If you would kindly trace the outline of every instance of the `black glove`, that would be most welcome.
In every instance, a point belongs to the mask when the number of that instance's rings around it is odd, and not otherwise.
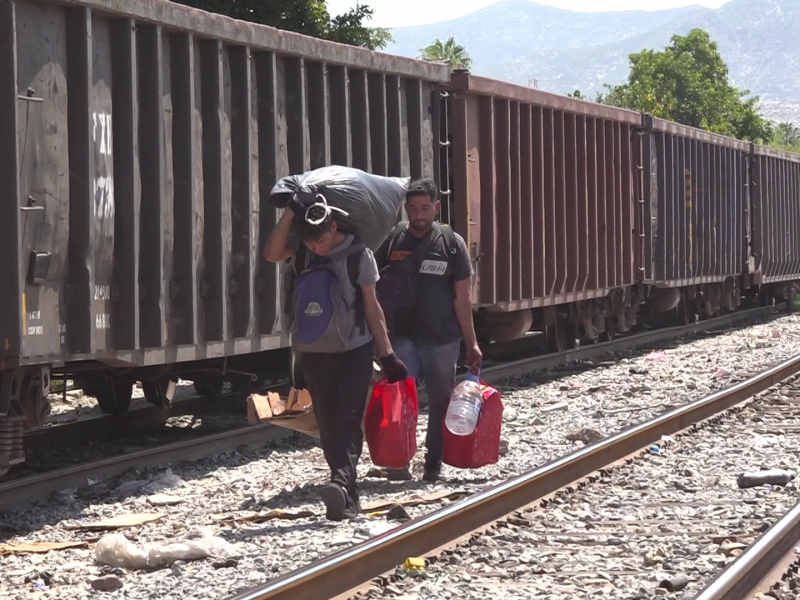
[[[287,202],[287,208],[291,209],[295,214],[304,214],[306,207],[301,204],[297,201],[295,196],[293,195],[291,199]]]
[[[393,383],[403,381],[408,377],[408,373],[406,365],[393,353],[390,354],[379,359],[384,373],[390,383]]]

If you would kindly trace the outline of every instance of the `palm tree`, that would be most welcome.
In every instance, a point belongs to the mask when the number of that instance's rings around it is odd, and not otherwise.
[[[782,143],[788,146],[793,146],[800,142],[800,129],[790,122],[782,122],[777,125],[778,140]]]
[[[470,70],[472,64],[472,60],[464,47],[455,43],[454,36],[450,36],[444,43],[438,38],[430,45],[420,50],[420,58],[431,61],[446,61],[453,70],[460,69]]]

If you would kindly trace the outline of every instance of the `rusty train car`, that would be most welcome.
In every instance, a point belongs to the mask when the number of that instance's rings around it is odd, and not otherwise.
[[[224,382],[246,391],[287,370],[289,342],[283,267],[262,261],[259,253],[279,214],[265,201],[277,178],[328,164],[343,164],[386,175],[436,178],[443,191],[442,217],[466,238],[476,269],[472,290],[477,327],[484,339],[504,342],[535,329],[544,331],[554,351],[578,339],[595,340],[626,331],[645,318],[664,314],[687,320],[734,308],[749,297],[787,297],[800,277],[799,157],[614,108],[450,70],[446,66],[335,44],[199,11],[162,0],[140,3],[117,0],[0,0],[0,175],[6,190],[0,203],[0,437],[0,473],[24,459],[23,432],[45,422],[52,374],[68,377],[96,399],[105,413],[126,414],[136,380],[152,404],[168,403],[171,380],[189,379],[203,396],[218,397]]]
[[[641,321],[686,323],[739,307],[744,302],[789,299],[800,280],[798,235],[800,214],[800,157],[627,110],[602,105],[456,71],[438,101],[447,141],[439,159],[440,182],[446,183],[446,214],[468,243],[478,268],[473,285],[477,328],[485,337],[505,342],[533,329],[545,332],[551,349],[561,351],[577,340],[597,340],[625,332]]]

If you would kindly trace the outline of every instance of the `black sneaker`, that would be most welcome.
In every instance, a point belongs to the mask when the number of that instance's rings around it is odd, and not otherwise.
[[[335,483],[330,483],[324,488],[322,493],[323,501],[326,507],[326,519],[334,521],[341,521],[344,517],[347,497],[344,489]]]
[[[387,480],[392,481],[408,481],[414,479],[408,467],[397,469],[386,469],[386,476]]]

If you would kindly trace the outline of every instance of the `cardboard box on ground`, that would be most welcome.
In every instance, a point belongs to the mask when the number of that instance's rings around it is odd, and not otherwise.
[[[288,397],[284,399],[277,392],[269,392],[265,395],[257,394],[251,394],[247,400],[248,424],[253,425],[261,423],[269,423],[273,425],[290,429],[320,439],[319,430],[313,407],[313,401],[308,390],[291,388]],[[381,370],[379,364],[373,363],[374,367],[373,376],[373,381],[380,376]],[[371,386],[365,398],[365,408],[371,394]]]

